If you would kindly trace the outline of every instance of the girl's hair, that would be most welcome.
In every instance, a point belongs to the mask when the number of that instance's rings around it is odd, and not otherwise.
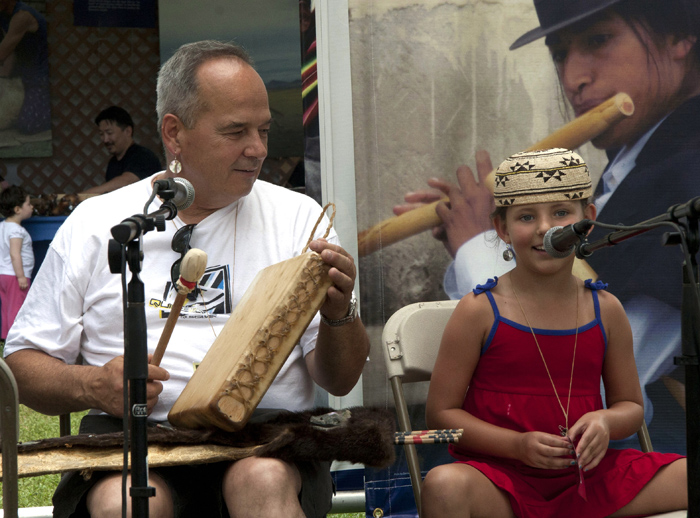
[[[28,195],[26,191],[21,187],[12,185],[0,193],[0,214],[6,218],[14,215],[14,207],[21,207],[25,202]]]
[[[507,206],[498,206],[490,215],[491,220],[494,220],[496,218],[504,219],[507,211],[511,207]],[[585,209],[588,205],[592,204],[594,200],[593,195],[591,197],[579,200],[583,209]]]

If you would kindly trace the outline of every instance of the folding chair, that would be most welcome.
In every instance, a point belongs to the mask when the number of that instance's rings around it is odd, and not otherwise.
[[[412,431],[403,384],[427,381],[430,379],[445,326],[458,302],[451,300],[433,302],[415,303],[401,308],[388,319],[382,334],[383,351],[387,373],[393,392],[400,431]],[[421,488],[422,476],[415,445],[408,444],[404,446],[415,500],[419,516],[421,512]],[[647,426],[644,422],[637,435],[643,452],[653,451]],[[685,510],[658,516],[678,518],[686,516]]]
[[[4,517],[16,518],[18,514],[18,491],[17,468],[17,446],[19,435],[19,413],[18,390],[14,376],[4,360],[0,358],[0,407],[3,411],[0,415],[0,435],[2,447],[3,499]]]

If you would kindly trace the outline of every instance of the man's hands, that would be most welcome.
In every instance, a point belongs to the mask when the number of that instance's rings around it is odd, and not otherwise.
[[[406,203],[394,207],[393,212],[398,215],[448,196],[450,201],[437,204],[436,211],[443,224],[433,229],[433,236],[442,241],[450,255],[454,257],[461,245],[473,237],[492,228],[490,218],[495,206],[493,201],[492,186],[486,186],[486,179],[493,169],[489,154],[483,150],[478,150],[476,156],[478,183],[472,171],[466,164],[457,169],[457,184],[434,178],[428,179],[428,185],[437,191],[423,190],[407,193],[404,198]]]
[[[344,318],[348,312],[356,277],[356,268],[352,256],[341,247],[330,243],[323,239],[316,239],[309,244],[310,249],[320,254],[322,259],[331,266],[329,273],[330,278],[334,283],[329,289],[326,298],[320,310],[321,314],[329,320],[338,320]]]
[[[123,395],[124,357],[120,356],[113,359],[101,367],[94,370],[87,381],[86,386],[89,393],[86,397],[92,399],[90,406],[101,410],[116,417],[123,418],[124,402]],[[163,388],[162,381],[167,381],[170,376],[166,369],[148,364],[147,405],[149,416],[153,409]],[[148,355],[149,363],[152,355]]]

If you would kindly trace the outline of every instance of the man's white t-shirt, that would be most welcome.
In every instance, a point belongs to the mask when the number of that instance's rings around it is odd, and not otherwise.
[[[80,204],[58,231],[24,304],[6,341],[5,356],[24,348],[35,348],[68,363],[75,363],[80,353],[85,364],[100,366],[123,353],[123,310],[121,276],[110,272],[108,264],[108,244],[112,227],[131,215],[140,214],[152,191],[151,177],[103,196],[91,198]],[[171,373],[150,418],[165,422],[169,410],[193,373],[194,364],[201,361],[258,272],[266,267],[299,255],[306,244],[322,210],[316,202],[307,196],[258,180],[249,195],[209,216],[194,228],[189,245],[208,253],[207,271],[200,281],[201,295],[194,301],[187,300],[160,365]],[[165,232],[150,231],[143,236],[144,259],[140,277],[144,283],[149,354],[154,351],[175,295],[170,279],[171,266],[181,255],[171,250],[171,241],[176,229],[185,225],[179,218],[166,222]],[[313,407],[315,389],[303,359],[315,346],[319,323],[316,315],[261,402],[259,408],[282,408],[294,411]],[[323,220],[314,236],[321,237],[326,230],[327,220]],[[161,205],[157,197],[148,210],[155,211]],[[331,230],[328,241],[338,244],[337,235]]]

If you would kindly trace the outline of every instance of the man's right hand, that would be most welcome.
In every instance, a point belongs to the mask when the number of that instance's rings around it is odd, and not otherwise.
[[[404,198],[406,204],[394,206],[393,213],[398,215],[448,196],[450,201],[437,204],[436,211],[443,223],[433,228],[432,232],[434,237],[443,242],[449,254],[454,258],[460,246],[473,237],[492,228],[490,216],[495,207],[491,188],[486,185],[486,179],[493,169],[489,153],[480,149],[476,154],[478,182],[474,177],[472,170],[466,165],[460,166],[456,172],[457,184],[434,178],[428,179],[428,185],[436,191],[423,190],[407,193]]]
[[[86,385],[91,393],[87,396],[93,400],[91,406],[119,418],[123,417],[124,412],[123,386],[124,370],[124,357],[120,356],[113,359],[101,367],[93,370],[91,376]],[[151,355],[149,355],[147,389],[147,406],[149,416],[153,410],[163,389],[162,381],[167,381],[170,376],[167,370],[150,364]]]

